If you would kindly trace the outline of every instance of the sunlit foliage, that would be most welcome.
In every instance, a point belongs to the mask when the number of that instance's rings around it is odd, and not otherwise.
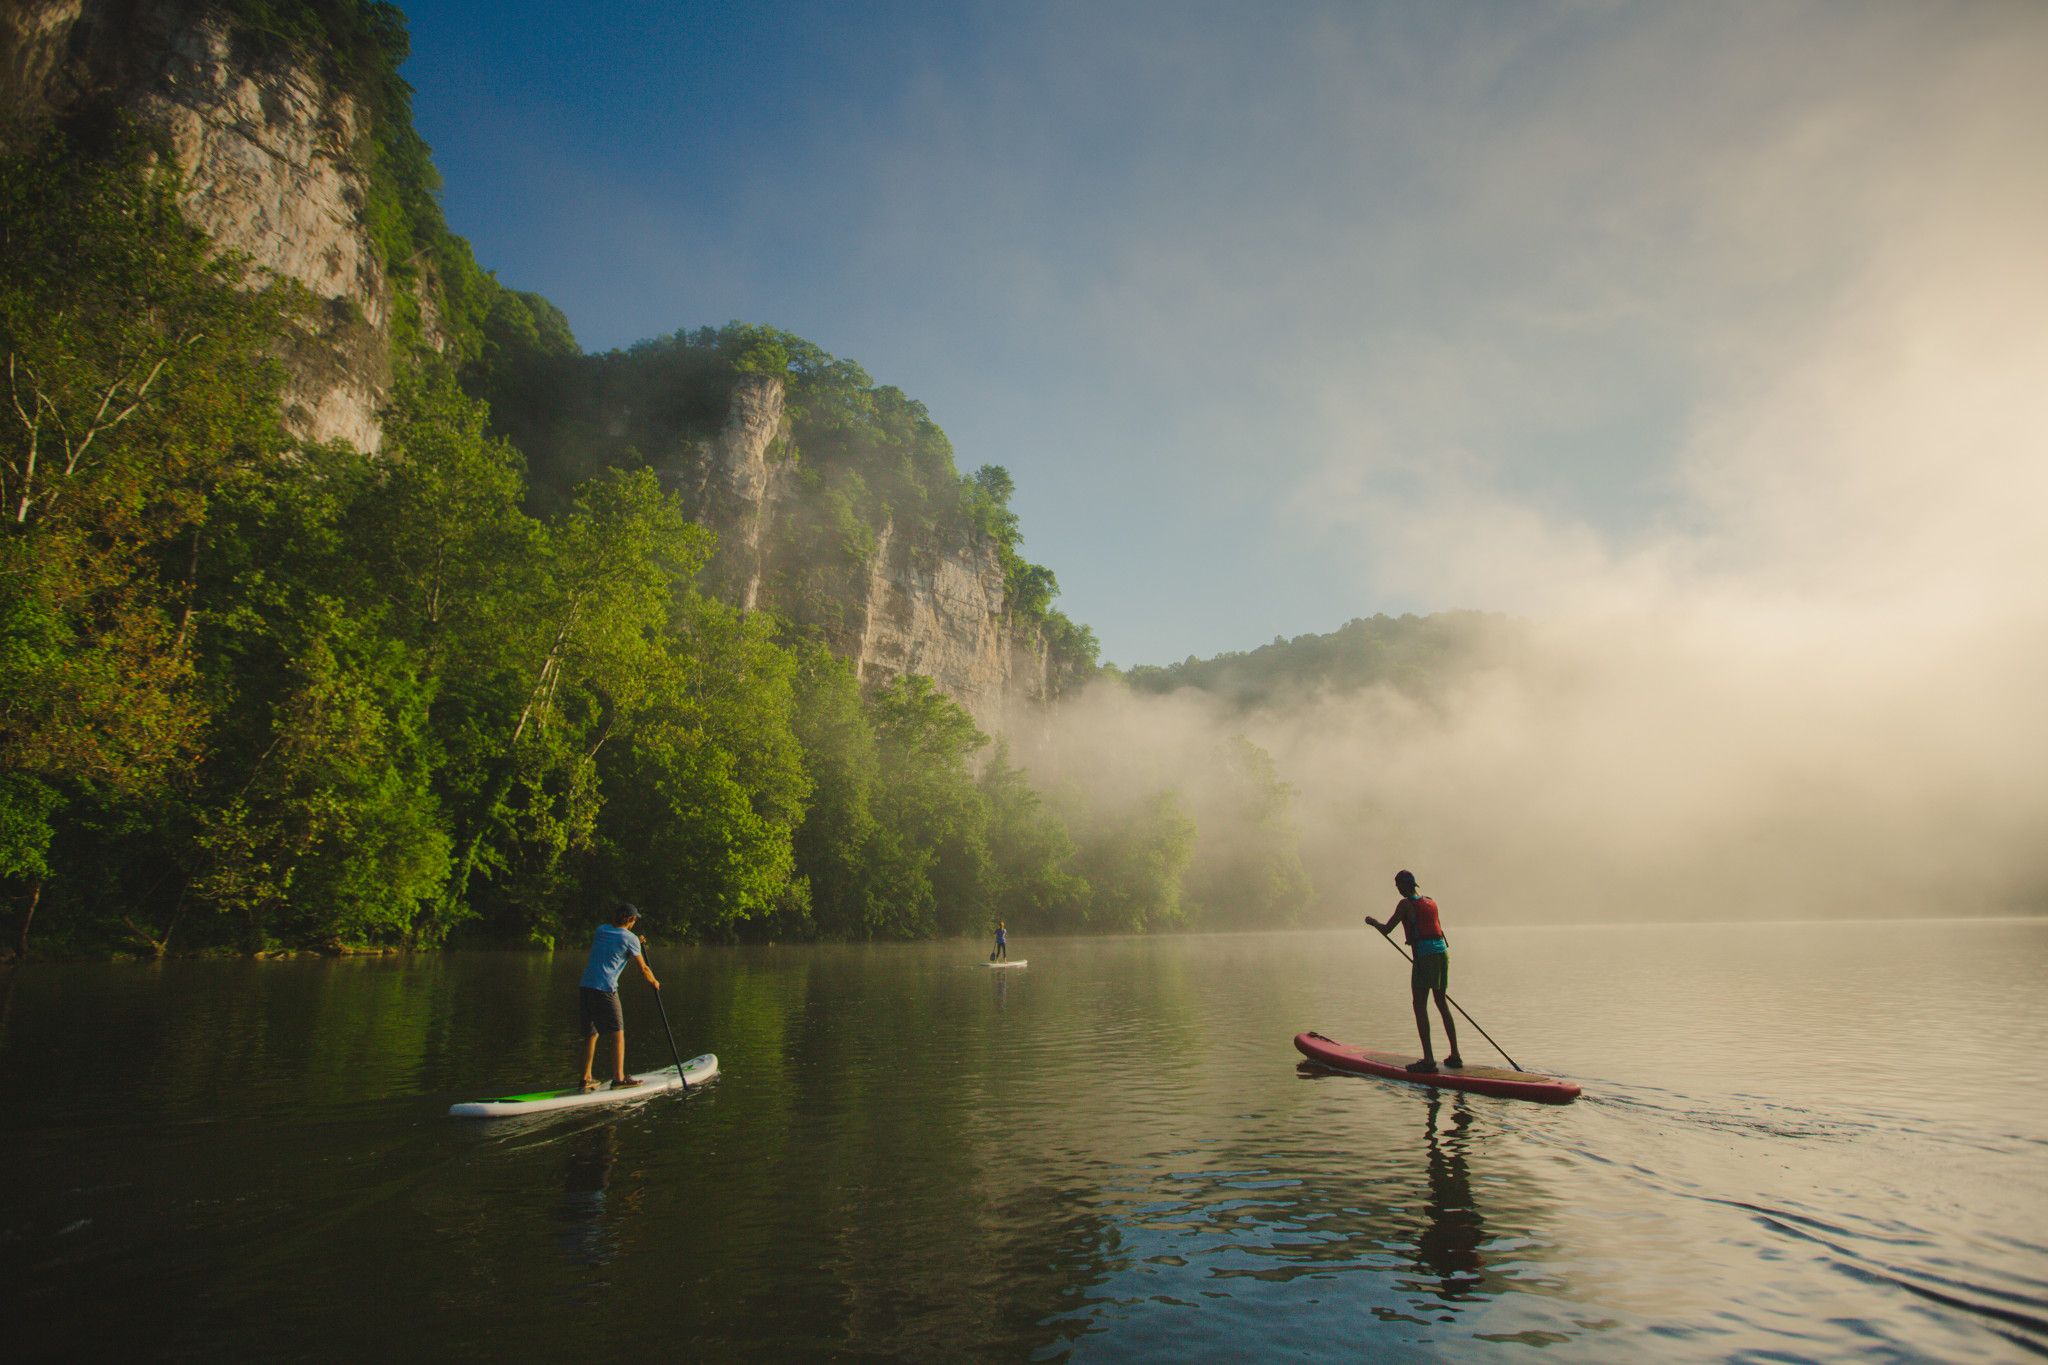
[[[581,935],[615,896],[638,902],[655,934],[706,938],[979,936],[999,917],[1015,931],[1168,929],[1188,923],[1284,919],[1300,896],[1285,791],[1259,753],[1233,755],[1232,818],[1272,836],[1266,853],[1207,849],[1184,798],[1166,789],[1119,810],[1044,790],[925,677],[865,685],[826,645],[845,586],[884,546],[977,545],[999,563],[1012,624],[1043,633],[1058,676],[1082,679],[1095,669],[1095,637],[1057,612],[1052,571],[1024,560],[1011,475],[991,465],[965,477],[924,405],[791,333],[736,322],[587,358],[551,304],[499,286],[441,220],[432,165],[410,122],[403,21],[391,6],[347,0],[230,0],[235,37],[253,52],[312,54],[369,112],[367,225],[397,289],[392,391],[378,454],[290,440],[279,417],[280,347],[300,323],[303,297],[219,253],[181,217],[171,160],[136,132],[41,130],[0,160],[0,773],[0,886],[18,950],[172,952],[421,948],[468,940],[548,945]],[[771,457],[794,466],[799,503],[776,530],[827,552],[779,558],[778,613],[737,609],[732,565],[643,451],[716,431],[741,383],[764,374],[785,386],[789,429]]]

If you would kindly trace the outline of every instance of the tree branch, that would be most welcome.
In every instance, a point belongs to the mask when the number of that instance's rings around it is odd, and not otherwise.
[[[120,380],[109,388],[85,435],[74,448],[69,448],[65,472],[67,476],[74,474],[86,450],[99,433],[120,426],[139,409],[170,358],[167,354],[159,359],[134,391],[135,395],[131,402],[110,420],[103,420],[121,386]]]

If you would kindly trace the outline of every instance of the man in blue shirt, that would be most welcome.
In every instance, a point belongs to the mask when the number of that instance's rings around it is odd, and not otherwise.
[[[655,990],[661,985],[643,960],[641,940],[631,931],[640,914],[630,903],[620,902],[608,923],[597,929],[579,989],[581,1024],[584,1040],[581,1088],[585,1093],[596,1090],[599,1084],[592,1074],[599,1033],[613,1037],[614,1089],[640,1085],[644,1082],[627,1074],[625,1067],[625,1041],[622,1012],[617,992],[617,980],[629,957]]]

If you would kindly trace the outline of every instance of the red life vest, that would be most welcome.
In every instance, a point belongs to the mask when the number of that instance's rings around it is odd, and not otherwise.
[[[1432,898],[1425,896],[1416,896],[1404,899],[1402,905],[1409,911],[1404,926],[1408,943],[1412,945],[1420,941],[1443,938],[1439,908]]]

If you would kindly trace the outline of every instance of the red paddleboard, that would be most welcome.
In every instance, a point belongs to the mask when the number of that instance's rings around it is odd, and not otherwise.
[[[1445,1067],[1436,1073],[1414,1072],[1405,1069],[1414,1056],[1342,1044],[1311,1031],[1295,1035],[1295,1047],[1313,1063],[1328,1068],[1404,1081],[1442,1089],[1450,1089],[1548,1103],[1568,1103],[1582,1094],[1579,1085],[1547,1076],[1487,1066]]]

